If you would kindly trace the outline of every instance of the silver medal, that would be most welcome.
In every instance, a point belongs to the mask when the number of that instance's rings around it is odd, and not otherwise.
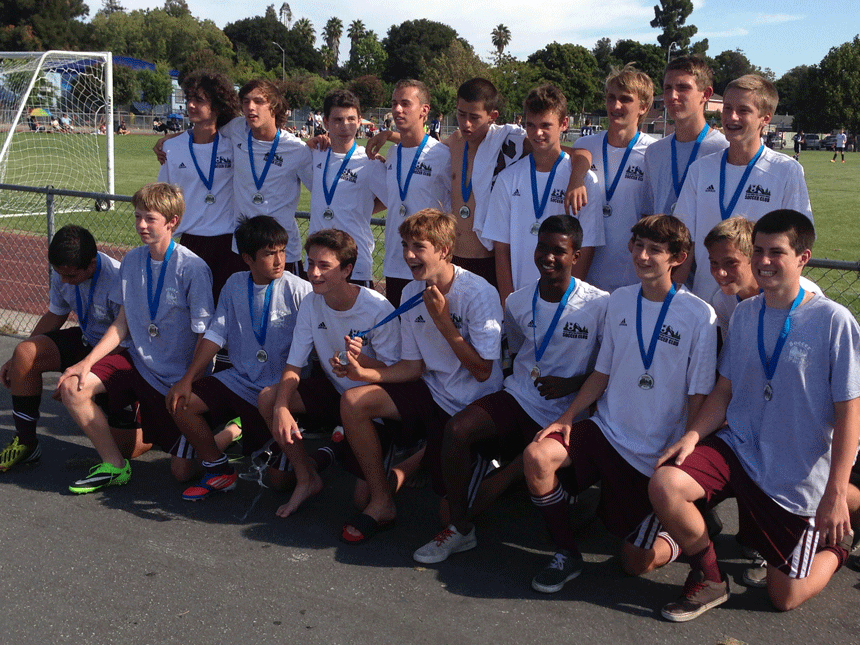
[[[460,207],[459,211],[459,215],[462,219],[466,219],[471,215],[471,211],[467,205],[464,205]]]
[[[669,210],[669,214],[673,216],[677,205],[677,202],[676,202],[672,204]]]
[[[533,381],[536,381],[539,377],[540,379],[541,373],[540,368],[536,365],[530,370],[530,376]]]
[[[654,381],[652,377],[647,373],[640,375],[638,382],[638,385],[641,389],[648,390],[652,389],[654,385]]]
[[[406,208],[405,204],[401,204],[399,211],[400,215],[405,217],[407,213],[407,206]]]
[[[84,347],[88,347],[89,345],[89,344],[86,337],[84,336],[82,336],[81,341],[82,339],[82,344]]]
[[[259,362],[263,363],[267,361],[268,357],[267,353],[264,349],[260,349],[256,354],[256,358]]]
[[[159,334],[159,330],[156,324],[155,323],[151,323],[148,328],[148,333],[150,337],[157,337]]]
[[[764,400],[767,401],[771,401],[773,396],[773,390],[770,384],[771,383],[767,383],[764,389]]]
[[[263,203],[264,199],[262,193],[258,192],[253,196],[253,203],[258,205]]]
[[[530,231],[531,234],[536,236],[539,233],[540,225],[537,221],[531,226]]]
[[[334,216],[334,215],[333,211],[329,208],[327,208],[323,213],[323,215],[324,219],[328,220],[332,220]]]
[[[210,205],[215,203],[215,197],[212,193],[208,193],[205,198],[205,203]]]
[[[605,217],[607,217],[611,216],[612,212],[612,208],[610,204],[605,204],[602,210],[604,218]]]
[[[343,366],[347,366],[349,363],[347,350],[341,350],[337,355],[338,362]]]

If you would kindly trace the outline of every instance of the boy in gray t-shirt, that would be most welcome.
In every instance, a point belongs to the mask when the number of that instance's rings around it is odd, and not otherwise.
[[[780,610],[793,609],[821,591],[844,563],[852,546],[852,525],[860,521],[860,491],[848,481],[857,450],[860,426],[852,421],[860,414],[860,327],[847,309],[820,295],[806,292],[800,285],[800,273],[810,258],[815,229],[809,219],[797,211],[782,209],[766,214],[757,222],[753,231],[752,269],[763,293],[739,303],[731,322],[728,342],[722,354],[719,381],[684,436],[661,456],[659,463],[674,467],[658,468],[649,484],[652,504],[665,529],[677,540],[693,568],[680,599],[665,606],[661,613],[668,620],[682,623],[729,599],[728,579],[720,572],[713,546],[694,503],[698,498],[714,504],[731,495],[738,499],[740,541],[759,551],[767,562],[767,586],[772,603]]]

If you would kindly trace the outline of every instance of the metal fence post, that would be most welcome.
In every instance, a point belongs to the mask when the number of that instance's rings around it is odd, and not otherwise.
[[[46,224],[47,232],[47,243],[49,247],[55,232],[56,226],[54,208],[54,201],[55,197],[52,191],[54,187],[49,185],[45,187],[48,191],[46,194],[46,216],[47,220]],[[52,267],[50,263],[47,262],[49,285],[52,273]]]

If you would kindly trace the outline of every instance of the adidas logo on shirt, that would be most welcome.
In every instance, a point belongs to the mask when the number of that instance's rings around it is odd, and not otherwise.
[[[514,189],[516,190],[512,193],[512,196],[520,196],[520,193],[518,189]]]
[[[179,166],[177,167],[180,169],[184,169],[188,167],[183,163],[185,162],[181,162]]]
[[[596,172],[597,172],[597,168],[595,164],[592,164],[590,170]]]
[[[415,319],[414,322],[417,323],[425,323],[425,320],[424,320],[422,315],[419,314]]]
[[[627,326],[626,319],[622,319],[622,320],[619,325],[619,327],[622,326]]]
[[[324,321],[318,325],[317,329],[327,329],[327,328]]]
[[[530,320],[527,326],[527,327],[531,328],[535,328],[536,326],[534,322],[534,320]]]
[[[316,166],[316,168],[320,169],[322,168],[322,164],[320,163],[319,162]]]
[[[715,189],[713,185],[710,185],[706,188],[705,192],[711,192],[711,193],[715,192]]]

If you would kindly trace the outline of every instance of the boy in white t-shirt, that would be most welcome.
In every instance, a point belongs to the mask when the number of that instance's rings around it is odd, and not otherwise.
[[[42,451],[37,436],[37,429],[42,389],[42,374],[46,372],[61,372],[84,358],[100,339],[119,312],[119,305],[109,299],[119,278],[119,261],[97,251],[96,241],[88,230],[75,225],[68,225],[59,229],[52,238],[48,250],[48,260],[52,267],[49,308],[39,320],[28,338],[17,345],[11,358],[0,367],[0,382],[12,392],[12,412],[16,433],[12,440],[0,453],[0,473],[18,464],[34,464],[40,460]],[[61,329],[73,309],[76,313],[79,326]]]
[[[322,481],[317,472],[333,456],[329,449],[318,451],[312,459],[305,451],[295,416],[302,413],[316,424],[335,426],[341,424],[340,401],[344,392],[364,384],[346,379],[338,370],[348,351],[361,366],[385,368],[400,359],[400,332],[397,317],[390,318],[393,307],[379,292],[348,282],[359,252],[350,234],[334,229],[324,229],[310,235],[305,244],[308,260],[308,275],[313,291],[304,300],[299,310],[292,344],[279,382],[262,390],[259,397],[259,409],[283,454],[269,471],[273,487],[280,490],[287,486],[287,459],[292,466],[296,479],[296,487],[289,501],[277,510],[277,516],[287,517],[296,511],[304,501],[321,490]],[[308,362],[314,349],[326,374],[301,378],[301,370]],[[362,492],[356,491],[356,498],[364,497]],[[360,334],[363,340],[351,340]]]
[[[565,210],[565,195],[573,168],[570,156],[561,148],[561,133],[568,128],[567,99],[557,87],[546,84],[531,90],[523,103],[527,134],[531,149],[530,155],[502,172],[492,190],[489,212],[481,236],[493,241],[499,293],[503,304],[510,293],[532,283],[539,275],[532,258],[540,222],[552,215],[563,214]],[[580,259],[574,270],[575,277],[584,278],[595,249],[603,243],[603,229],[599,209],[598,181],[595,173],[587,172],[585,180],[589,203],[578,214],[584,233]]]
[[[275,219],[265,215],[241,220],[235,232],[236,243],[250,271],[237,273],[230,277],[221,293],[215,315],[196,351],[187,372],[168,392],[165,402],[178,427],[195,448],[205,471],[200,483],[184,491],[183,498],[190,501],[203,500],[211,491],[227,491],[235,488],[238,476],[222,449],[217,446],[210,426],[239,416],[241,420],[244,452],[249,455],[266,443],[269,432],[257,408],[258,396],[262,389],[277,382],[291,346],[299,305],[312,288],[308,282],[284,270],[284,252],[288,234]],[[232,366],[211,376],[199,378],[219,350],[229,346]]]
[[[741,542],[761,553],[767,563],[767,587],[772,604],[781,611],[791,610],[821,592],[846,559],[853,543],[852,525],[860,521],[860,491],[849,482],[860,435],[860,328],[848,309],[820,295],[807,293],[799,283],[801,272],[810,259],[815,233],[811,221],[799,211],[783,209],[768,213],[757,221],[753,233],[752,269],[763,293],[741,302],[731,320],[729,337],[721,355],[719,381],[682,437],[662,453],[649,487],[655,513],[686,554],[691,570],[679,599],[662,607],[662,617],[674,622],[686,622],[729,599],[729,582],[719,567],[713,543],[705,532],[696,501],[703,499],[710,505],[731,496],[737,497]]]
[[[184,205],[181,189],[168,184],[156,183],[144,186],[133,195],[136,230],[144,245],[128,251],[120,267],[120,284],[111,298],[122,305],[116,318],[87,357],[64,372],[58,383],[58,390],[70,414],[92,442],[103,462],[91,470],[89,476],[74,483],[69,489],[74,493],[89,493],[108,486],[128,483],[132,469],[111,434],[106,417],[93,401],[94,395],[107,391],[111,400],[134,397],[139,401],[144,440],[158,445],[172,456],[170,469],[178,481],[190,480],[197,468],[193,453],[167,410],[165,396],[172,385],[186,373],[195,349],[208,325],[214,310],[209,269],[201,259],[172,240],[172,233],[181,221]],[[127,336],[130,340],[128,352],[111,354]]]
[[[692,291],[708,302],[719,288],[705,265],[707,253],[703,240],[710,230],[722,220],[738,215],[756,222],[762,215],[779,208],[796,209],[812,219],[811,207],[801,164],[789,157],[765,147],[761,141],[762,131],[772,118],[778,102],[778,94],[774,84],[759,75],[749,74],[728,83],[723,99],[722,123],[729,146],[725,151],[701,158],[691,165],[674,213],[689,227],[695,248],[675,277],[680,282],[686,282],[694,261],[696,265]]]
[[[450,525],[412,555],[421,563],[439,563],[452,554],[474,548],[477,544],[470,501],[481,481],[482,470],[473,468],[472,452],[477,443],[493,439],[494,451],[511,464],[505,467],[518,472],[494,475],[509,480],[522,476],[521,452],[541,428],[563,413],[594,366],[601,339],[609,294],[572,277],[572,270],[578,260],[583,232],[577,219],[567,215],[545,218],[540,227],[533,260],[541,275],[537,282],[511,294],[506,301],[505,326],[514,361],[513,374],[505,380],[503,390],[483,397],[456,414],[446,426],[442,454],[442,471],[450,514]],[[494,485],[496,495],[501,490]],[[485,443],[479,451],[485,452]]]
[[[658,456],[681,435],[713,386],[716,367],[716,321],[712,308],[684,288],[673,285],[672,270],[683,262],[692,243],[686,227],[674,216],[656,215],[645,217],[633,226],[629,247],[640,284],[618,288],[610,297],[601,347],[594,370],[562,416],[539,433],[524,452],[524,471],[533,502],[542,514],[558,551],[548,566],[536,575],[531,586],[539,592],[554,593],[582,572],[583,564],[569,516],[569,498],[601,480],[601,495],[598,514],[611,532],[625,539],[621,555],[622,566],[629,574],[640,575],[672,561],[678,554],[677,544],[664,532],[654,518],[648,496],[648,483]],[[596,400],[598,412],[589,419],[578,422],[574,420]]]
[[[453,215],[427,208],[407,218],[399,227],[404,258],[414,278],[403,292],[405,301],[401,306],[402,359],[390,367],[368,368],[359,365],[350,353],[348,364],[339,372],[349,378],[376,384],[348,390],[341,399],[341,413],[345,434],[360,469],[355,474],[366,482],[370,500],[360,513],[345,524],[341,537],[344,542],[354,544],[365,542],[380,529],[395,522],[396,509],[386,475],[383,446],[392,442],[405,446],[427,436],[428,442],[423,458],[437,492],[441,492],[441,446],[444,427],[450,417],[475,400],[500,388],[502,381],[500,362],[502,312],[497,293],[487,281],[451,263],[451,254],[455,237],[455,224]],[[391,433],[387,426],[381,439],[372,421],[378,418],[402,421],[401,432]]]

